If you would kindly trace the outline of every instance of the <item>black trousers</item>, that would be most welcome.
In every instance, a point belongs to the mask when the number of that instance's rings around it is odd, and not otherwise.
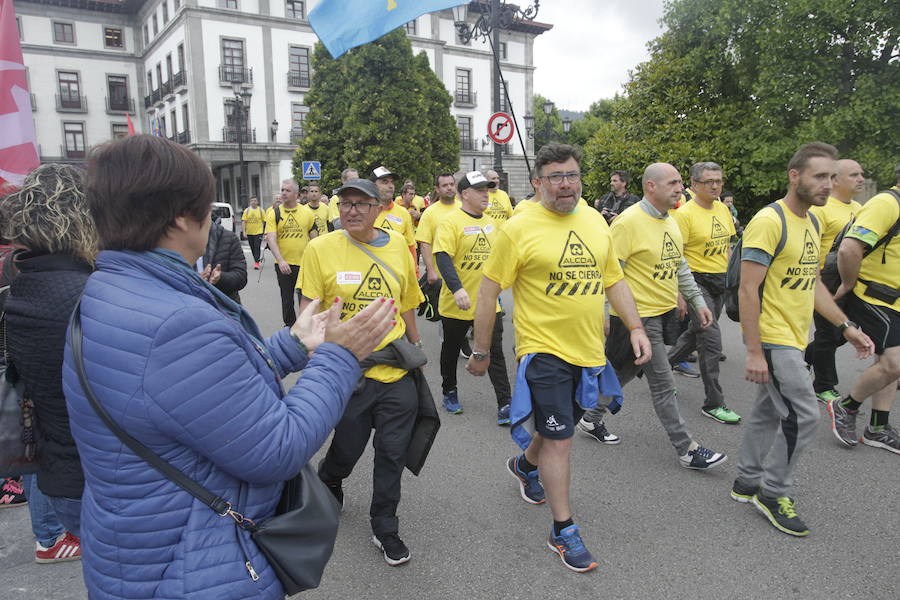
[[[289,327],[293,325],[297,317],[295,307],[295,288],[300,269],[300,265],[290,265],[291,271],[289,274],[283,274],[280,269],[276,261],[275,269],[277,280],[279,286],[281,299],[283,318],[285,325]]]
[[[373,492],[370,510],[372,532],[379,536],[398,532],[399,521],[396,514],[401,495],[401,476],[406,463],[407,451],[418,411],[417,391],[412,377],[408,374],[396,382],[384,383],[366,378],[350,399],[347,407],[335,430],[331,444],[318,470],[319,477],[326,482],[338,482],[349,476],[365,449],[371,430],[375,430],[373,441],[374,454]]]
[[[837,348],[843,345],[846,341],[840,330],[816,312],[814,316],[815,329],[813,341],[807,347],[805,353],[805,361],[812,366],[814,375],[813,387],[817,394],[826,390],[835,389],[839,383],[835,360],[835,353]]]
[[[254,261],[256,263],[260,262],[261,258],[261,245],[263,234],[258,234],[254,235],[246,235],[249,244]]]
[[[444,394],[457,388],[457,375],[458,359],[462,345],[466,340],[467,332],[474,322],[470,320],[460,320],[441,316],[444,335],[440,356],[440,367],[442,378],[442,390]],[[511,391],[502,345],[502,334],[503,330],[502,319],[498,316],[495,320],[490,351],[490,363],[488,369],[488,373],[495,392],[498,408],[510,403]]]

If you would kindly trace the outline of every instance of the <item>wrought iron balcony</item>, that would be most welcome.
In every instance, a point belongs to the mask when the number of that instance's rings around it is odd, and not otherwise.
[[[106,109],[108,113],[117,113],[121,112],[130,113],[135,113],[135,106],[133,98],[111,98],[107,96],[106,99]]]
[[[455,90],[454,95],[454,104],[457,106],[465,106],[472,107],[477,104],[477,92],[470,90]]]
[[[190,137],[190,131],[187,129],[183,131],[176,134],[176,142],[180,144],[186,144],[190,143],[191,138]]]
[[[244,68],[227,65],[220,65],[219,70],[219,77],[220,83],[244,83],[253,84],[253,79],[252,68]]]
[[[468,151],[475,151],[476,147],[475,140],[469,138],[462,137],[460,140],[460,146],[461,150]]]
[[[289,71],[287,74],[288,87],[305,88],[310,88],[310,77],[308,73],[303,73],[296,71]]]
[[[222,136],[224,141],[228,143],[237,143],[240,136],[242,143],[256,143],[256,138],[255,129],[245,129],[242,131],[232,127],[224,127],[222,130]]]
[[[81,149],[71,149],[61,145],[60,148],[60,155],[68,159],[85,159],[89,151],[89,147],[84,147]]]
[[[163,97],[164,97],[174,94],[174,88],[172,83],[172,79],[169,80],[161,84],[161,92]]]
[[[66,112],[87,112],[87,102],[85,96],[73,95],[64,95],[56,94],[56,103],[57,111]]]
[[[161,90],[159,88],[152,90],[151,99],[153,104],[154,104],[161,101],[162,99],[162,95]]]
[[[187,87],[187,81],[186,72],[183,70],[174,74],[172,80],[173,89],[177,90],[182,87]]]
[[[305,132],[303,128],[292,128],[290,131],[290,139],[292,144],[296,144],[300,142],[306,136]]]
[[[144,103],[145,109],[150,107],[153,104],[151,95],[146,95],[144,98]]]

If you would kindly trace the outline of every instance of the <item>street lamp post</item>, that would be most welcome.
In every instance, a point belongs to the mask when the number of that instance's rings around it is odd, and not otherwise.
[[[571,128],[572,120],[567,117],[562,120],[563,131],[564,133],[564,140],[567,144],[569,141],[569,133]]]
[[[239,198],[240,208],[245,208],[248,204],[248,166],[244,158],[243,145],[243,140],[245,132],[245,123],[251,97],[251,93],[248,86],[244,86],[241,82],[233,82],[233,88],[235,99],[234,114],[236,117],[235,121],[236,125],[236,133],[241,174],[241,181],[239,193]]]
[[[552,140],[553,134],[553,129],[550,120],[553,110],[555,106],[553,102],[548,100],[543,103],[542,108],[545,115],[544,134],[544,142],[548,143]]]
[[[535,19],[539,10],[539,0],[534,0],[533,5],[524,10],[515,5],[507,4],[506,0],[490,0],[488,5],[478,4],[481,14],[475,23],[470,27],[467,22],[469,2],[465,3],[453,8],[455,24],[459,38],[464,43],[480,38],[491,41],[492,51],[495,67],[492,71],[492,97],[493,113],[501,111],[501,94],[504,93],[502,75],[499,64],[500,30],[509,28],[517,21],[531,21]],[[502,146],[494,142],[494,169],[500,176],[502,185],[508,183],[508,175],[503,171],[502,158]],[[527,151],[523,148],[528,164]],[[510,112],[512,107],[510,102]]]

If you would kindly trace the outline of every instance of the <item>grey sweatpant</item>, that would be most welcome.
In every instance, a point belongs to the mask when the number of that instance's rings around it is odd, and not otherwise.
[[[642,318],[643,324],[651,345],[652,355],[650,362],[644,365],[634,365],[633,356],[616,370],[620,383],[623,387],[642,371],[648,382],[655,412],[679,456],[685,454],[689,449],[692,439],[680,414],[676,394],[675,382],[663,339],[663,321],[661,316]],[[601,422],[606,411],[606,407],[601,405],[596,409],[587,410],[583,418],[589,422]],[[611,322],[611,327],[624,327],[624,323],[614,318]],[[611,331],[610,341],[622,338]]]
[[[722,339],[718,320],[724,305],[724,293],[715,296],[703,285],[698,284],[707,305],[713,315],[713,322],[706,328],[700,327],[700,321],[694,308],[689,306],[690,324],[689,328],[681,334],[669,353],[669,362],[674,365],[685,360],[694,349],[698,352],[698,364],[705,391],[704,409],[709,410],[724,406],[724,394],[719,382],[720,366],[720,357],[722,353]]]
[[[753,486],[759,485],[762,493],[768,497],[789,496],[793,480],[793,469],[803,449],[812,441],[819,419],[818,403],[814,394],[811,377],[805,367],[803,351],[792,348],[764,349],[769,371],[769,383],[759,386],[755,405],[750,416],[743,424],[743,438],[738,467],[738,477],[742,483]]]

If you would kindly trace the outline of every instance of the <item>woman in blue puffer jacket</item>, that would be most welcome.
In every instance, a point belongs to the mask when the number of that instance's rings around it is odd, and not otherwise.
[[[206,247],[215,184],[208,166],[191,150],[162,138],[144,135],[113,141],[92,152],[88,165],[87,195],[102,249],[81,301],[85,367],[91,386],[109,415],[127,432],[177,468],[257,522],[273,516],[284,481],[295,476],[325,440],[340,417],[360,375],[358,360],[370,353],[390,328],[394,310],[388,303],[374,303],[364,318],[339,323],[337,304],[321,318],[306,310],[291,329],[284,328],[265,341],[247,312],[199,277],[194,266]],[[63,375],[71,426],[85,473],[81,533],[85,584],[92,599],[195,598],[229,600],[283,597],[282,585],[247,533],[171,482],[124,446],[93,411],[82,391],[67,346]],[[281,377],[303,369],[299,380],[286,394],[282,392]]]

